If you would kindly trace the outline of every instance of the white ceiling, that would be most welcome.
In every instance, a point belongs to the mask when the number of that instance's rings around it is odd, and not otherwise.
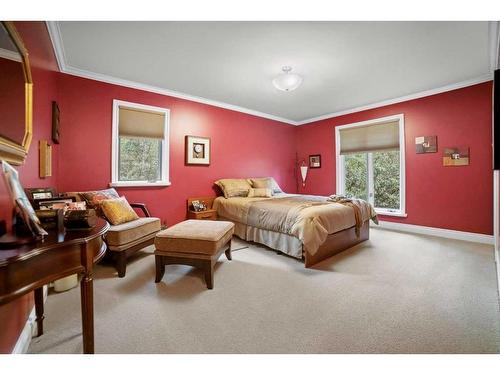
[[[489,22],[57,22],[48,22],[49,28],[61,69],[69,73],[135,86],[189,98],[268,117],[282,119],[291,123],[304,123],[310,119],[446,86],[485,80],[490,72]],[[304,78],[303,85],[293,92],[282,92],[273,87],[271,78],[280,73],[282,65],[289,65]]]

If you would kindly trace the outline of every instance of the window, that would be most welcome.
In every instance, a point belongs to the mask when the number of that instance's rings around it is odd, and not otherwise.
[[[170,185],[169,178],[169,110],[162,108],[114,100],[113,105],[113,133],[112,156],[112,179],[111,186],[165,186]]]
[[[405,187],[404,115],[393,116],[341,126],[335,127],[337,171],[337,193],[344,194],[366,200],[374,206],[377,213],[396,216],[406,216],[405,207]]]

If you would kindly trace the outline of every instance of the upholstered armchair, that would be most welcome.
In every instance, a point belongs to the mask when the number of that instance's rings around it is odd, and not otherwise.
[[[107,256],[112,259],[116,269],[120,278],[124,277],[126,273],[127,259],[140,250],[148,246],[153,244],[157,232],[161,230],[161,222],[159,218],[151,217],[150,213],[145,204],[141,203],[129,203],[133,208],[142,210],[142,214],[139,218],[122,224],[114,225],[110,224],[110,228],[105,236],[105,241],[107,245]],[[106,190],[87,192],[79,192],[65,193],[64,196],[73,196],[78,201],[86,201],[88,208],[95,208],[98,215],[106,219],[98,207],[98,203],[99,199],[91,198],[97,196],[101,199],[114,198],[119,196],[114,189],[106,189]]]

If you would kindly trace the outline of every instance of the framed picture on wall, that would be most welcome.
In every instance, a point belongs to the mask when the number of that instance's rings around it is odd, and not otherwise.
[[[206,137],[192,136],[185,136],[185,161],[186,165],[210,165],[210,138]]]
[[[309,168],[321,168],[321,155],[319,154],[315,155],[309,155]]]
[[[418,154],[429,153],[433,153],[437,152],[437,136],[420,136],[415,138],[416,152]]]
[[[443,153],[443,166],[469,166],[470,151],[468,146],[456,146],[454,147],[448,147],[444,148]]]

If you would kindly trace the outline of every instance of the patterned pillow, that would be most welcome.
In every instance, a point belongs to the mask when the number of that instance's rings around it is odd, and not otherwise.
[[[104,214],[107,219],[112,225],[116,225],[139,219],[139,217],[133,209],[128,202],[125,197],[121,197],[114,199],[107,199],[100,201],[100,206]]]
[[[248,197],[250,198],[253,197],[272,197],[273,193],[271,189],[269,188],[251,188],[249,191]]]
[[[110,199],[115,199],[120,197],[114,188],[110,188],[104,190],[94,191],[82,192],[81,195],[87,203],[88,208],[94,208],[99,216],[103,214],[100,208],[100,205],[103,200]]]
[[[242,197],[246,197],[251,187],[250,183],[245,179],[222,179],[215,182],[216,185],[220,187],[224,194],[225,198],[236,197],[240,196]]]
[[[268,188],[272,189],[273,193],[274,194],[283,193],[282,189],[279,186],[273,177],[266,177],[262,178],[252,178],[248,179],[249,183],[251,184],[253,188]]]

